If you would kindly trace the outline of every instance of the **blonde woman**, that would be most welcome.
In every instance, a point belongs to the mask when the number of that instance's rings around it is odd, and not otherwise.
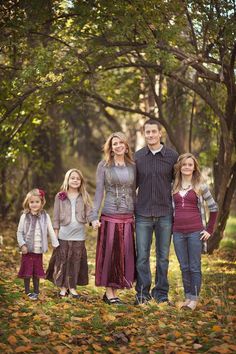
[[[201,260],[202,242],[205,242],[212,235],[217,215],[217,205],[212,196],[207,185],[203,183],[202,178],[197,159],[190,153],[186,153],[179,156],[178,160],[175,166],[175,179],[173,187],[174,220],[173,229],[173,238],[175,250],[181,268],[185,299],[182,305],[182,308],[193,310],[196,308],[199,297],[201,286]],[[207,226],[205,223],[205,202],[210,212],[209,220]]]
[[[99,227],[97,244],[95,284],[106,288],[103,298],[103,301],[108,304],[120,304],[121,300],[117,296],[117,289],[131,288],[135,278],[135,258],[134,235],[134,221],[133,217],[134,207],[135,185],[135,165],[132,159],[129,145],[126,136],[121,132],[116,132],[109,136],[104,146],[104,159],[98,164],[96,176],[96,191],[94,200],[93,219],[92,224],[95,230]],[[99,215],[104,195],[105,193],[105,198],[99,222]]]
[[[59,240],[60,246],[52,255],[47,272],[46,278],[51,281],[60,288],[59,296],[64,297],[70,294],[74,298],[81,298],[76,289],[77,285],[88,285],[88,274],[87,253],[85,245],[85,223],[90,222],[92,208],[90,198],[85,186],[85,182],[81,171],[77,169],[71,169],[65,173],[64,181],[61,187],[61,191],[55,196],[54,210],[53,225],[55,232]]]

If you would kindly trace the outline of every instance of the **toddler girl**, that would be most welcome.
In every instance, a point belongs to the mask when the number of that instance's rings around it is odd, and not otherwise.
[[[19,277],[24,279],[25,292],[31,300],[37,300],[39,292],[39,278],[44,278],[45,274],[43,269],[42,258],[42,254],[46,252],[48,248],[47,234],[49,233],[53,247],[58,247],[59,243],[53,229],[50,217],[43,209],[46,202],[44,190],[34,189],[27,194],[23,204],[24,211],[20,218],[17,233],[17,240],[22,253],[21,264],[18,276]],[[30,281],[31,277],[33,281],[33,292],[30,292]]]
[[[64,181],[61,187],[61,191],[55,196],[54,211],[54,228],[59,240],[60,247],[54,251],[50,261],[46,276],[47,279],[51,281],[60,288],[59,296],[64,297],[69,294],[76,299],[81,297],[76,290],[77,285],[88,285],[88,275],[87,252],[85,246],[85,223],[91,221],[91,204],[89,195],[85,187],[85,182],[82,173],[76,169],[70,169],[65,175]]]

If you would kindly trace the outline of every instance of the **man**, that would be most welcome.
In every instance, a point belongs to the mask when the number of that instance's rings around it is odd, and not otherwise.
[[[137,185],[138,191],[135,215],[136,215],[136,237],[137,257],[136,270],[137,268],[136,298],[135,303],[136,305],[148,302],[153,297],[158,303],[165,302],[169,303],[168,298],[168,294],[169,286],[167,277],[169,261],[169,251],[171,239],[172,227],[172,217],[171,186],[173,175],[173,167],[177,160],[178,156],[177,152],[165,146],[161,141],[161,126],[156,120],[150,119],[144,123],[143,131],[147,146],[139,150],[135,153],[135,157],[137,173]],[[156,268],[155,285],[150,294],[151,282],[150,259],[150,252],[153,232],[154,230],[156,241]]]

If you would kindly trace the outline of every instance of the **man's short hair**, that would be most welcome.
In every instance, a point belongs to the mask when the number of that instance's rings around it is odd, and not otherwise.
[[[161,124],[155,119],[151,118],[153,119],[149,119],[144,122],[143,127],[143,131],[145,130],[145,126],[148,124],[157,125],[159,130],[163,129],[162,128]]]

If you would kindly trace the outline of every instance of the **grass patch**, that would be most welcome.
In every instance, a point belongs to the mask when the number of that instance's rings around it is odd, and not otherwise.
[[[236,216],[230,216],[227,222],[226,228],[224,234],[225,235],[220,244],[220,249],[236,249]]]

